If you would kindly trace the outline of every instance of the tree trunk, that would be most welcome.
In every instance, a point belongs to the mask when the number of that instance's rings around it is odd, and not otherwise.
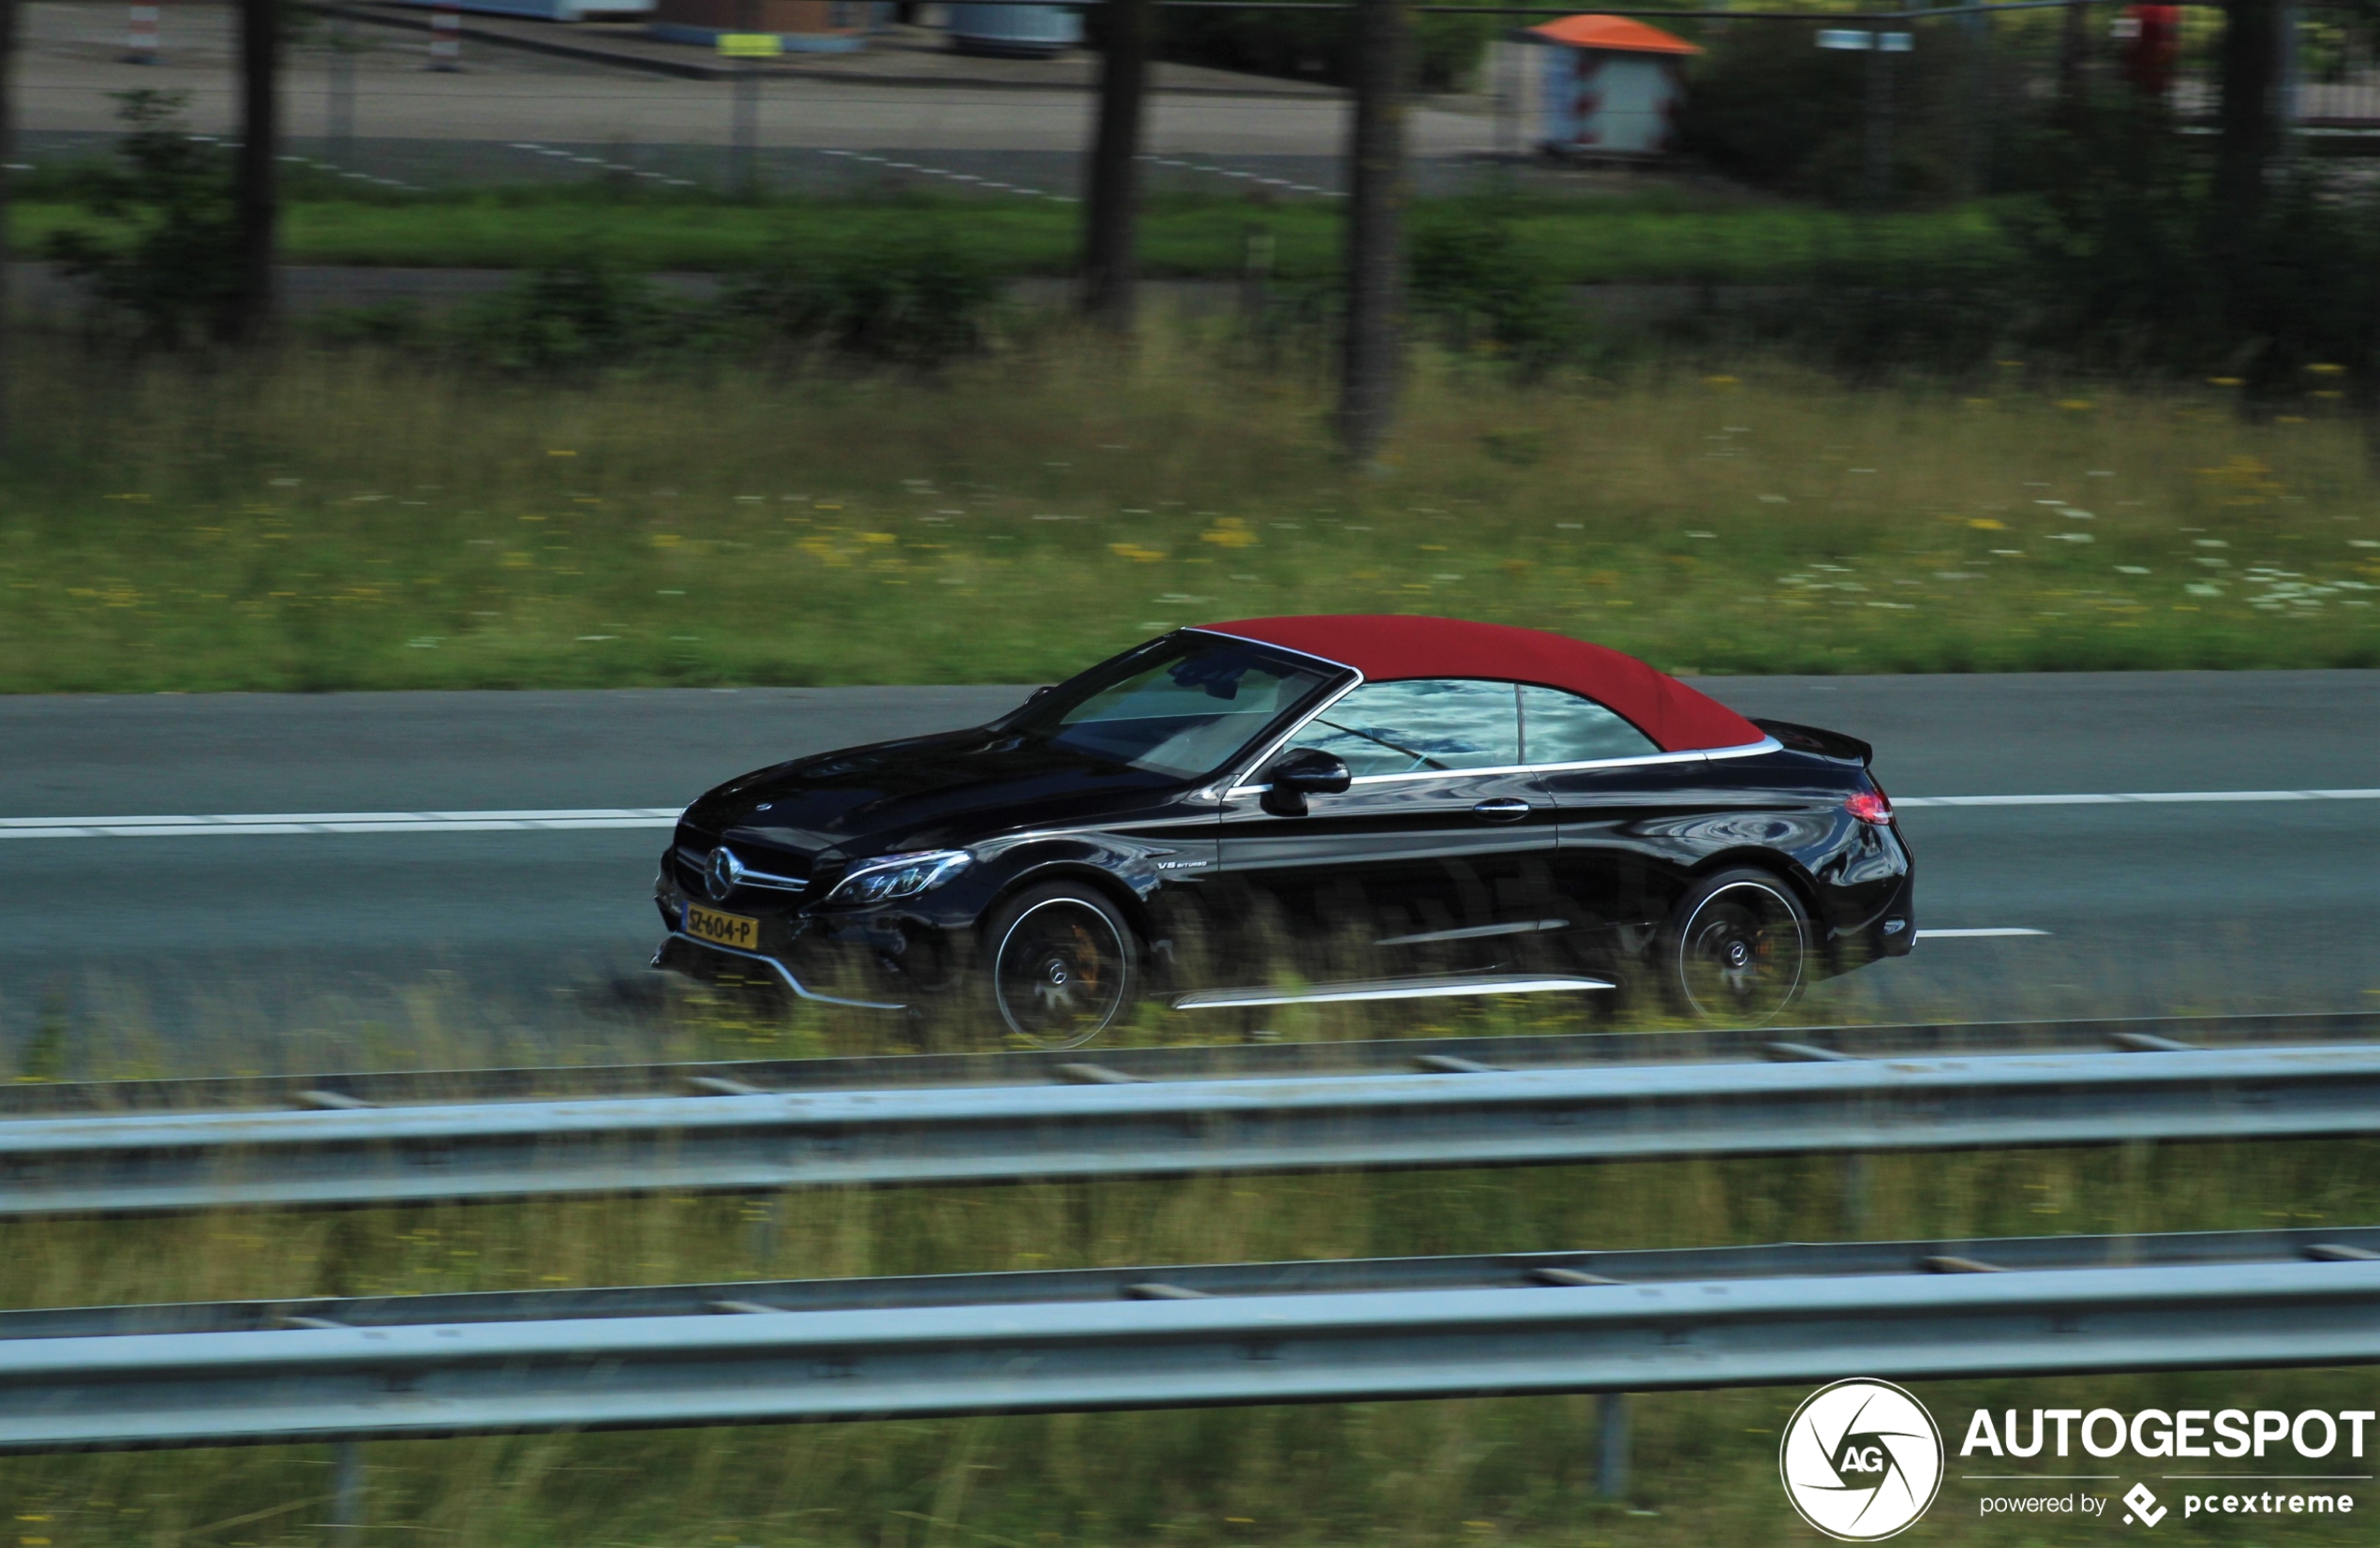
[[[2264,210],[2268,169],[2278,143],[2274,113],[2279,54],[2279,7],[2275,0],[2229,0],[2220,62],[2219,139],[2214,190],[2218,239],[2229,249],[2238,249],[2254,231]]]
[[[6,452],[13,426],[12,391],[14,360],[13,297],[8,281],[10,254],[7,238],[10,213],[8,164],[14,160],[14,101],[12,92],[19,7],[16,0],[0,0],[0,454]]]
[[[275,252],[277,217],[277,96],[280,50],[278,0],[241,0],[240,25],[242,118],[237,192],[240,249],[233,332],[237,337],[252,341],[270,330],[275,311]]]
[[[1096,137],[1091,164],[1082,266],[1084,308],[1090,316],[1118,329],[1129,329],[1134,316],[1139,154],[1154,7],[1151,0],[1107,0],[1102,8],[1105,33]]]
[[[1354,101],[1348,158],[1350,178],[1345,256],[1346,294],[1339,425],[1342,442],[1350,458],[1365,466],[1376,461],[1393,421],[1401,376],[1404,328],[1403,216],[1406,199],[1406,94],[1412,0],[1361,0],[1349,16],[1359,31],[1354,49]]]

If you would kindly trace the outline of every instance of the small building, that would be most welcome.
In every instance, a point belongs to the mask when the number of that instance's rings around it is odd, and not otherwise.
[[[786,52],[848,52],[863,49],[875,22],[875,6],[869,0],[655,0],[647,31],[659,38],[712,47],[721,33],[776,34]]]
[[[1537,98],[1540,147],[1553,153],[1639,156],[1656,156],[1671,148],[1673,112],[1684,90],[1679,68],[1684,58],[1703,52],[1696,45],[1638,20],[1587,13],[1521,30],[1518,39],[1540,47]]]

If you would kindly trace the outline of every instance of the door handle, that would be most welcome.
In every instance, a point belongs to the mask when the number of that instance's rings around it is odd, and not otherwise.
[[[1475,816],[1486,821],[1498,822],[1510,822],[1525,819],[1531,811],[1530,804],[1519,798],[1505,797],[1481,801],[1472,808]]]

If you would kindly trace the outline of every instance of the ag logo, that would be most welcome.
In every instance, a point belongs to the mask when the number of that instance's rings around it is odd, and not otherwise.
[[[1934,1501],[1944,1471],[1942,1443],[1929,1413],[1911,1394],[1890,1383],[1852,1378],[1820,1389],[1802,1403],[1788,1424],[1780,1450],[1780,1470],[1787,1496],[1802,1518],[1823,1533],[1842,1541],[1869,1541],[1892,1537],[1917,1520]]]

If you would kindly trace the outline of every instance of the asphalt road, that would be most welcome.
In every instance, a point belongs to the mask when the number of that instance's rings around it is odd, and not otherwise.
[[[0,1034],[22,1038],[37,1024],[155,1031],[162,1052],[224,1039],[249,1064],[292,1057],[388,1058],[460,1022],[505,1028],[532,1044],[592,1026],[633,1043],[655,926],[645,893],[663,835],[659,827],[469,830],[449,823],[373,832],[0,839],[7,929],[0,942]],[[807,751],[978,722],[1017,702],[1017,688],[0,698],[0,819],[672,809],[728,774]],[[1813,1004],[1841,1016],[2373,1007],[2380,993],[2380,799],[1904,807],[1903,823],[1921,858],[1920,924],[1930,930],[2024,929],[2043,935],[1925,938],[1912,957],[1836,981]],[[1705,679],[1702,685],[1738,708],[1844,729],[1879,745],[1878,775],[1897,797],[2380,788],[2380,672]]]

